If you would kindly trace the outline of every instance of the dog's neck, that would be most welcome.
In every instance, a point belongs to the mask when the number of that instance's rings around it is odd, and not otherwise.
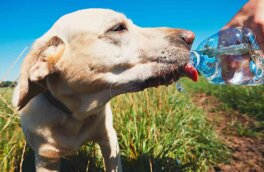
[[[50,92],[51,91],[46,91],[48,92],[43,93],[44,96],[49,103],[58,109],[62,111],[67,115],[69,116],[72,115],[73,112],[67,108],[64,104],[53,96]]]
[[[102,110],[105,109],[105,106],[110,99],[117,95],[121,93],[121,91],[119,90],[107,88],[91,92],[79,92],[70,87],[66,84],[62,82],[56,82],[56,77],[49,77],[47,80],[47,86],[50,93],[54,99],[52,97],[52,100],[56,99],[55,103],[55,107],[59,106],[62,111],[66,110],[64,109],[69,109],[70,112],[72,112],[72,117],[73,117],[79,120],[82,120],[90,116],[101,113]],[[58,104],[63,104],[63,106],[62,106]]]
[[[79,120],[82,120],[91,116],[98,114],[100,114],[103,109],[104,111],[105,105],[106,104],[98,105],[95,107],[88,110],[81,110],[81,108],[77,108],[79,110],[76,110],[76,108],[72,108],[73,109],[68,108],[68,106],[61,101],[55,97],[54,97],[50,91],[46,91],[48,92],[43,93],[43,97],[54,107],[58,109],[62,112],[69,117],[72,117]],[[74,101],[76,100],[71,100]]]
[[[104,111],[106,103],[110,100],[109,96],[106,96],[106,93],[102,91],[99,93],[87,94],[89,95],[83,94],[75,94],[71,95],[67,94],[60,94],[58,91],[52,90],[49,91],[43,94],[45,98],[50,104],[66,114],[76,119],[81,120],[85,119],[93,115],[100,114],[103,109]]]

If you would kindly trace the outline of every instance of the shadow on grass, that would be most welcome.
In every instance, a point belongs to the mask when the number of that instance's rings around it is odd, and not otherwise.
[[[179,160],[168,157],[167,157],[160,159],[154,158],[147,155],[143,155],[138,158],[139,159],[134,160],[130,160],[122,157],[123,171],[128,172],[151,172],[149,171],[157,172],[161,171],[172,172],[178,172],[187,171],[187,169],[194,169],[195,167],[194,163],[182,164],[181,164]]]
[[[179,160],[167,157],[160,159],[155,158],[151,157],[148,155],[143,155],[138,158],[139,159],[134,159],[132,160],[125,157],[122,157],[122,161],[123,171],[126,172],[151,172],[149,171],[157,172],[161,171],[172,172],[180,172],[188,170],[195,170],[195,163],[181,164]],[[83,152],[77,156],[73,156],[66,159],[62,159],[61,166],[61,172],[102,172],[104,171],[103,167],[98,167],[98,165],[96,161],[96,158],[87,156]],[[35,172],[34,157],[34,153],[29,147],[26,155],[25,155],[22,167],[22,171],[25,172]],[[15,171],[17,172],[19,171],[18,167]]]

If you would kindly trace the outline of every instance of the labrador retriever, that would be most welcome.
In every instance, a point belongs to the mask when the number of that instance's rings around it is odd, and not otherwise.
[[[27,142],[35,152],[36,171],[40,172],[47,171],[59,171],[60,157],[74,154],[86,141],[93,141],[99,144],[104,158],[106,171],[122,171],[117,135],[113,127],[112,116],[109,100],[114,97],[123,93],[140,91],[149,87],[171,84],[182,76],[186,76],[197,81],[197,73],[194,68],[189,65],[189,51],[195,35],[190,31],[167,28],[142,28],[135,25],[122,14],[106,9],[87,9],[68,14],[60,18],[43,36],[36,40],[22,64],[19,81],[13,96],[13,104],[18,108],[21,119],[21,123]]]

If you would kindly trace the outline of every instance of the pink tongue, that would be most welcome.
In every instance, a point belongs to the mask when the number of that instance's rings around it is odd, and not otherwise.
[[[198,73],[196,69],[190,64],[188,64],[184,67],[184,71],[187,76],[188,77],[194,81],[198,81]]]

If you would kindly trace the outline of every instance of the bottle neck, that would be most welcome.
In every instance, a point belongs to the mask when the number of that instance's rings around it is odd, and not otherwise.
[[[200,56],[197,52],[192,50],[190,53],[190,61],[191,63],[195,68],[199,65],[200,61]]]

